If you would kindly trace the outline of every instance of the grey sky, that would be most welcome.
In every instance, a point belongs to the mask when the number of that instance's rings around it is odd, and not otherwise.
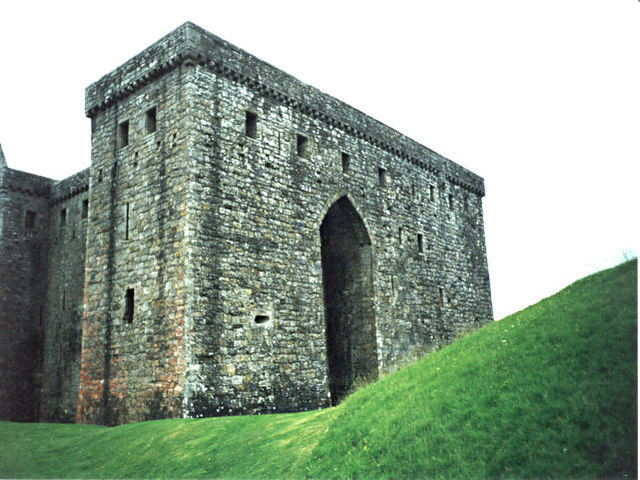
[[[188,19],[277,67],[359,109],[486,178],[484,206],[487,244],[495,314],[498,319],[539,300],[579,277],[621,261],[624,251],[636,251],[638,238],[637,164],[640,159],[640,3],[634,0],[493,1],[297,2],[272,1],[182,2],[155,1],[65,2],[3,2],[0,6],[0,140],[10,167],[61,179],[90,164],[89,123],[83,114],[84,88]]]

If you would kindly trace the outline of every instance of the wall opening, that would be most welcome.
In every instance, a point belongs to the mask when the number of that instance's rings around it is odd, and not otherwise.
[[[63,227],[66,225],[66,221],[67,215],[66,209],[61,209],[60,212],[60,226]]]
[[[26,212],[25,223],[25,227],[27,230],[31,230],[35,228],[36,222],[37,213],[34,211],[27,210]]]
[[[347,154],[343,152],[341,154],[342,172],[345,173],[349,173],[350,169],[350,156]]]
[[[298,134],[297,135],[297,140],[296,149],[297,155],[304,158],[308,158],[308,140],[305,136]]]
[[[423,240],[423,236],[422,234],[418,234],[417,237],[417,241],[418,251],[419,253],[423,253],[424,249]]]
[[[119,147],[124,147],[128,145],[129,141],[129,121],[125,121],[119,124],[118,133],[118,141]]]
[[[127,289],[125,296],[125,302],[124,321],[129,324],[133,323],[134,313],[134,303],[135,299],[134,294],[134,289]]]
[[[155,132],[157,128],[156,113],[156,106],[146,111],[145,120],[146,134],[150,134]]]
[[[245,126],[245,135],[250,138],[257,139],[257,116],[254,112],[246,111]]]
[[[254,321],[255,324],[262,325],[269,323],[270,319],[271,318],[267,315],[260,315],[260,314],[255,316]]]
[[[388,179],[387,170],[384,168],[380,167],[379,169],[378,167],[378,182],[380,187],[386,187],[388,183]]]
[[[329,376],[329,387],[332,404],[338,404],[349,392],[357,379],[372,380],[378,377],[378,366],[375,317],[373,302],[373,258],[371,241],[363,221],[347,197],[342,197],[330,207],[320,227],[324,294],[327,340],[327,352]]]
[[[125,216],[125,240],[129,240],[130,220],[130,203],[126,203]]]
[[[87,201],[86,199],[82,201],[82,218],[85,219],[88,217],[88,199]]]

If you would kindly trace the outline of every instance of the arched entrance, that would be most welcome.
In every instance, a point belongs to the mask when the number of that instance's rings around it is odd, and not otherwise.
[[[373,302],[373,261],[371,241],[362,219],[347,197],[343,196],[330,207],[320,226],[325,312],[327,327],[327,350],[329,373],[329,387],[333,405],[337,404],[348,393],[356,379],[368,380],[377,378],[378,368],[376,345],[376,332]]]

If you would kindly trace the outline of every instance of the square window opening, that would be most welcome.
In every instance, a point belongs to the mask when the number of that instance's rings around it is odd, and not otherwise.
[[[387,171],[385,168],[379,167],[378,170],[378,182],[380,187],[386,187],[388,184],[388,176]]]
[[[302,135],[298,134],[297,135],[297,150],[296,148],[297,155],[304,158],[308,158],[308,149],[309,151],[308,142],[308,138]]]
[[[351,159],[349,154],[343,152],[341,155],[342,172],[345,173],[349,173],[350,171],[350,161]]]
[[[246,111],[245,124],[245,135],[250,138],[257,139],[257,116],[254,112]]]
[[[120,147],[126,147],[129,143],[129,121],[125,121],[119,124],[118,134],[119,132],[118,138],[118,142]]]
[[[25,227],[27,230],[31,230],[35,228],[36,223],[37,213],[34,211],[27,210],[25,220]]]
[[[145,120],[146,134],[150,134],[155,132],[157,128],[156,113],[156,106],[146,111]]]

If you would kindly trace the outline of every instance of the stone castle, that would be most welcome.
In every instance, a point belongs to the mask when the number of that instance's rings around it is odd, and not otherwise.
[[[91,120],[91,167],[60,182],[8,168],[0,149],[0,420],[82,422],[112,425],[148,419],[294,411],[325,407],[340,401],[358,379],[375,379],[461,331],[490,322],[492,313],[482,214],[483,179],[353,108],[305,84],[193,24],[186,23],[86,89],[86,114]]]

